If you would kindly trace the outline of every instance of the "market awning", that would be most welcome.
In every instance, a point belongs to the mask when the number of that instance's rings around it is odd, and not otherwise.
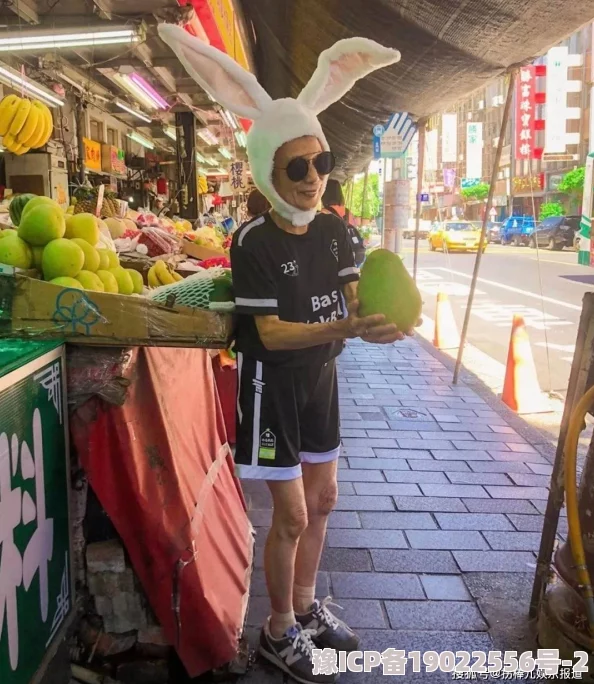
[[[419,118],[439,112],[516,64],[531,60],[594,18],[594,0],[570,3],[560,0],[322,0],[241,0],[245,15],[253,23],[256,38],[255,57],[259,80],[274,98],[297,95],[313,73],[319,53],[340,39],[353,36],[364,36],[402,51],[402,61],[393,67],[375,72],[357,84],[353,90],[321,116],[328,139],[337,157],[339,173],[344,177],[360,171],[371,155],[371,133],[373,125],[386,121],[394,111],[407,111]]]

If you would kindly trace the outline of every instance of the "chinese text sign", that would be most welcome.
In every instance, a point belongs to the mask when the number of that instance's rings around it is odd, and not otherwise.
[[[534,158],[535,138],[535,120],[536,116],[535,107],[535,94],[536,86],[534,66],[527,66],[520,69],[516,87],[516,150],[516,158],[520,160],[528,160]]]

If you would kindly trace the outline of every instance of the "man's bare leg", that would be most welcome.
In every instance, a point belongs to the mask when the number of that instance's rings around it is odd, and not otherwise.
[[[295,562],[295,572],[293,596],[293,606],[296,613],[303,614],[309,611],[315,598],[316,579],[324,544],[328,519],[337,501],[337,461],[318,464],[302,463],[303,484],[308,523],[299,540]]]
[[[293,590],[295,570],[295,561],[300,537],[308,525],[308,520],[303,481],[299,479],[287,481],[267,481],[273,500],[273,514],[272,525],[267,538],[264,557],[264,563],[267,586],[272,610],[271,614],[270,631],[273,638],[280,639],[289,627],[295,624],[293,604]]]

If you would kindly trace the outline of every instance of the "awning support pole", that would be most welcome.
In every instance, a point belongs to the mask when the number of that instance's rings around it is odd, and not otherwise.
[[[516,76],[516,71],[512,70],[509,75],[509,82],[507,95],[497,147],[491,175],[491,179],[487,202],[482,222],[482,227],[478,251],[477,252],[464,320],[453,378],[453,385],[457,384],[461,367],[463,354],[469,326],[470,318],[477,282],[483,250],[485,246],[487,226],[497,180],[501,156],[511,109]]]
[[[421,119],[418,123],[418,157],[416,209],[414,248],[413,271],[413,278],[416,283],[417,277],[418,256],[419,244],[419,237],[421,214],[422,207],[421,196],[423,189],[424,173],[425,153],[426,119]]]
[[[367,166],[365,170],[363,186],[363,191],[361,209],[361,227],[364,219],[367,202],[366,203],[367,197],[366,198],[367,193],[368,179],[369,166]]]

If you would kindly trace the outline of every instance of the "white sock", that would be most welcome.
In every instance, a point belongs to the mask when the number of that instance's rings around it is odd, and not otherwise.
[[[311,587],[305,587],[295,584],[294,583],[293,592],[293,602],[295,611],[298,615],[302,615],[308,612],[315,600],[315,586]]]
[[[288,629],[296,624],[295,613],[291,611],[287,613],[279,613],[273,610],[272,609],[269,626],[270,632],[273,639],[281,639],[285,634]]]

